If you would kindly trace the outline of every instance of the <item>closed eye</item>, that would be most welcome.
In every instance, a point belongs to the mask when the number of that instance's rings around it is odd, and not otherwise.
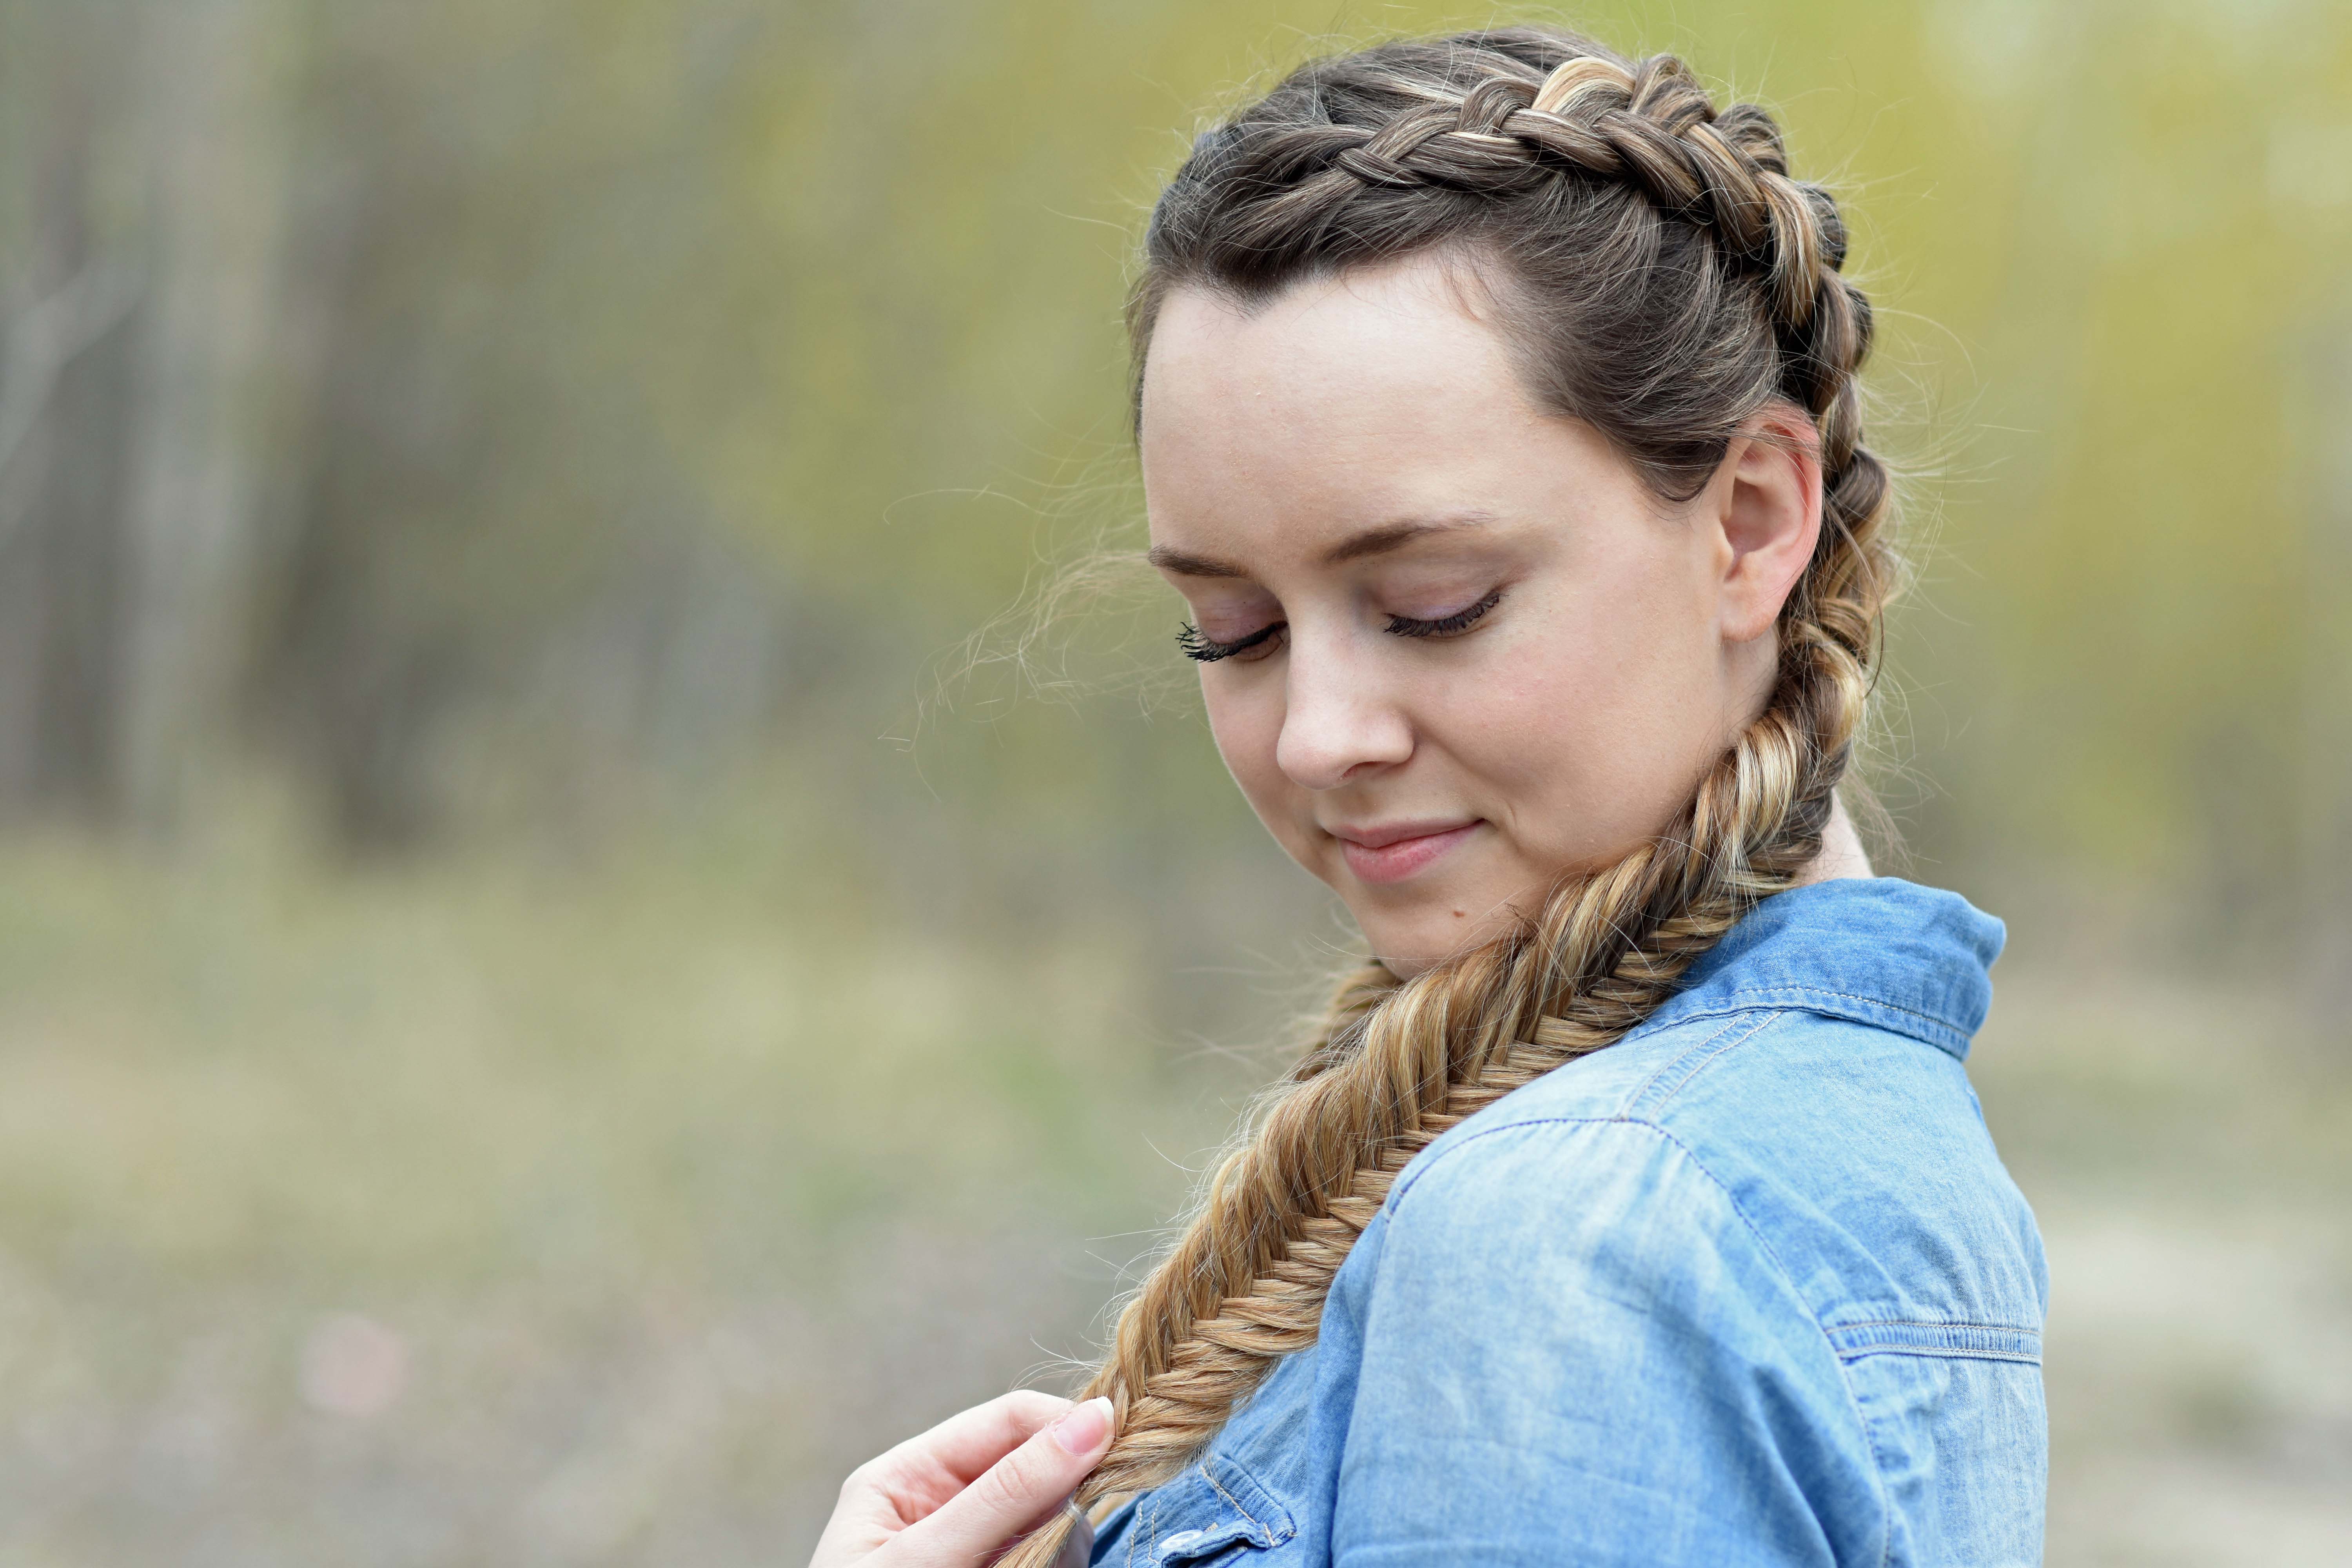
[[[1204,636],[1193,624],[1181,625],[1176,637],[1179,647],[1188,658],[1199,662],[1213,662],[1239,655],[1244,655],[1263,647],[1271,653],[1270,642],[1286,628],[1286,622],[1277,621],[1248,636],[1232,642],[1218,642]]]
[[[1444,616],[1427,620],[1391,615],[1384,630],[1391,635],[1416,637],[1443,637],[1465,631],[1484,617],[1502,601],[1504,590],[1498,587],[1465,609]]]

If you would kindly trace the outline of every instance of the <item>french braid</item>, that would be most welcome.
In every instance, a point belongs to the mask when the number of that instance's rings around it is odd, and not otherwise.
[[[1616,1042],[1669,997],[1692,963],[1759,900],[1795,884],[1820,851],[1873,682],[1894,562],[1881,531],[1887,471],[1863,445],[1857,373],[1872,337],[1868,303],[1841,275],[1846,235],[1829,195],[1791,179],[1774,121],[1752,105],[1720,110],[1678,60],[1662,55],[1633,63],[1566,34],[1527,27],[1389,45],[1309,64],[1201,141],[1155,211],[1130,319],[1139,366],[1161,300],[1184,285],[1258,300],[1299,279],[1444,248],[1492,282],[1534,389],[1554,408],[1597,426],[1669,498],[1696,493],[1746,420],[1777,399],[1804,409],[1819,433],[1825,517],[1817,550],[1780,614],[1779,674],[1763,711],[1709,770],[1669,829],[1604,870],[1568,877],[1505,934],[1402,984],[1376,963],[1345,980],[1313,1044],[1215,1169],[1191,1220],[1121,1312],[1112,1351],[1085,1390],[1115,1401],[1118,1439],[1076,1495],[1081,1508],[1160,1484],[1195,1456],[1282,1357],[1313,1343],[1331,1280],[1405,1163],[1448,1128],[1563,1063]],[[1010,1568],[1045,1568],[1066,1539],[1066,1516],[1018,1547]]]

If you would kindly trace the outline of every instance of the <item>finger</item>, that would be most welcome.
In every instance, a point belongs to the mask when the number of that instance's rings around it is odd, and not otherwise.
[[[910,1563],[965,1564],[981,1559],[1010,1539],[1050,1518],[1108,1448],[1113,1435],[1111,1402],[1097,1397],[1074,1408],[1057,1423],[1039,1432],[986,1470],[969,1486],[902,1536],[899,1544]]]
[[[1071,1401],[1033,1390],[1017,1390],[960,1413],[886,1452],[874,1462],[874,1469],[901,1484],[941,1489],[940,1500],[971,1484],[1009,1453],[1071,1409]]]

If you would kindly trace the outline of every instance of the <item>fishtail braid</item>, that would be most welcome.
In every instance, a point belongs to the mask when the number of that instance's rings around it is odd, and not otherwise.
[[[1668,498],[1695,494],[1752,416],[1777,399],[1804,409],[1818,434],[1825,515],[1816,551],[1780,614],[1779,674],[1762,711],[1708,771],[1670,827],[1611,867],[1567,877],[1504,934],[1402,983],[1376,963],[1346,977],[1311,1045],[1212,1173],[1193,1215],[1120,1313],[1112,1351],[1084,1390],[1114,1400],[1118,1436],[1076,1499],[1082,1508],[1164,1482],[1199,1452],[1281,1358],[1313,1343],[1333,1277],[1407,1163],[1447,1129],[1557,1067],[1618,1041],[1674,993],[1693,963],[1761,900],[1796,884],[1820,852],[1874,683],[1883,610],[1895,587],[1885,468],[1864,445],[1857,374],[1872,339],[1867,300],[1841,276],[1847,237],[1830,195],[1790,179],[1778,126],[1754,105],[1719,110],[1681,62],[1664,55],[1633,63],[1565,33],[1518,28],[1395,44],[1310,63],[1202,140],[1156,208],[1129,318],[1139,371],[1160,302],[1180,286],[1263,299],[1294,280],[1439,249],[1491,281],[1538,396],[1606,434]],[[1045,1568],[1067,1538],[1066,1516],[1005,1559],[1012,1568]]]

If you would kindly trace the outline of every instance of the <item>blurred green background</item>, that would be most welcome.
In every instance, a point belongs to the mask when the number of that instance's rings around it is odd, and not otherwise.
[[[1263,837],[1221,774],[1166,636],[1174,606],[1119,593],[1033,638],[1000,616],[1076,551],[1136,534],[1117,310],[1139,217],[1202,115],[1317,48],[1495,17],[1487,7],[1118,0],[0,0],[0,1564],[797,1563],[850,1464],[1024,1375],[1053,1383],[1347,941],[1346,926]],[[1908,463],[1920,589],[1903,615],[1874,781],[1903,836],[1895,868],[1966,892],[2012,926],[1976,1079],[2052,1247],[2053,1563],[2352,1563],[2352,12],[2336,0],[1611,0],[1566,16],[1623,48],[1666,48],[1785,111],[1801,164],[1844,191],[1885,325],[1878,437]]]

